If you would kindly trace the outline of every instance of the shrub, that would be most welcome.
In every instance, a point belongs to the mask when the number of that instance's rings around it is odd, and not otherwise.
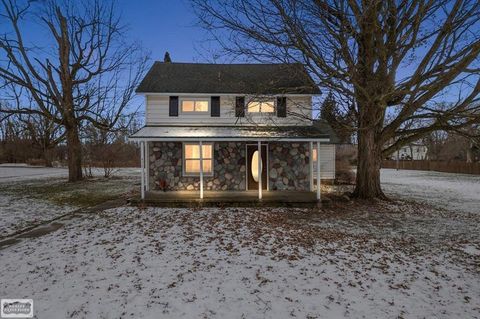
[[[355,177],[356,179],[355,173],[350,164],[348,160],[344,159],[339,159],[341,160],[336,160],[336,168],[335,183],[338,184],[344,184],[353,185],[355,182]]]
[[[357,150],[355,146],[350,144],[344,144],[342,145],[338,145],[336,149],[336,176],[335,183],[340,184],[346,184],[351,185],[355,183],[355,173],[352,166],[356,165],[357,154]]]
[[[27,159],[26,162],[26,164],[33,166],[46,166],[46,163],[44,159]]]

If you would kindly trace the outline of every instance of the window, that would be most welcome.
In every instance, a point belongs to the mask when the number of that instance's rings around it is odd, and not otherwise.
[[[250,101],[249,103],[248,101],[247,109],[249,113],[271,113],[275,112],[274,105],[275,107],[275,102],[273,101]]]
[[[188,113],[189,112],[208,112],[209,106],[209,101],[207,100],[182,100],[181,103],[181,108],[182,112]]]
[[[183,156],[184,162],[184,174],[192,176],[199,175],[200,171],[200,147],[198,143],[184,143],[184,152]],[[212,161],[213,155],[213,144],[202,144],[203,153],[202,151],[203,161],[203,173],[206,175],[213,173]]]

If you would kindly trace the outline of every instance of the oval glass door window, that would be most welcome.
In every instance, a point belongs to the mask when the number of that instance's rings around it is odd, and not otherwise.
[[[259,179],[258,171],[259,171],[258,167],[259,155],[258,150],[256,150],[252,155],[251,163],[250,168],[251,166],[251,173],[254,181],[258,183]],[[262,162],[260,158],[260,171],[262,171],[263,167],[262,166]]]

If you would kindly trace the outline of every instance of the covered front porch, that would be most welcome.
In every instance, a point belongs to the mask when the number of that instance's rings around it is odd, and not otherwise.
[[[320,155],[321,143],[329,143],[329,138],[313,127],[282,127],[273,129],[269,127],[187,127],[157,126],[144,128],[132,136],[132,140],[139,141],[141,148],[141,199],[150,202],[159,201],[167,203],[184,202],[214,202],[233,203],[250,202],[309,203],[321,201],[321,156],[312,157],[314,153]]]

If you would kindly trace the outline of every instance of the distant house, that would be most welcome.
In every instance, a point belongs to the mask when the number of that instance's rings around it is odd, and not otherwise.
[[[137,89],[137,93],[145,97],[146,125],[132,136],[131,140],[141,143],[142,169],[142,199],[146,192],[156,190],[173,191],[197,191],[202,199],[204,191],[256,191],[261,199],[264,192],[290,191],[316,192],[320,199],[319,187],[320,179],[331,179],[335,177],[335,161],[334,134],[326,123],[312,124],[312,97],[321,93],[301,64],[206,64],[155,62]],[[318,157],[316,148],[321,148]]]
[[[389,157],[393,160],[426,160],[427,158],[428,149],[426,145],[425,144],[417,143],[411,143],[411,144],[404,146],[394,153]]]

